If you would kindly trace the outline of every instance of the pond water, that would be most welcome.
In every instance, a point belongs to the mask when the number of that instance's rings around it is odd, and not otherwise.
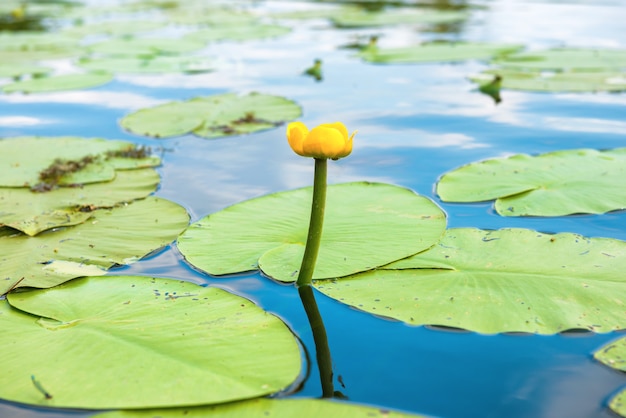
[[[478,92],[467,76],[489,67],[482,62],[393,65],[373,65],[356,58],[353,50],[338,48],[360,36],[378,35],[382,46],[437,39],[521,43],[531,49],[564,46],[626,47],[626,1],[608,0],[596,2],[572,1],[472,0],[469,20],[434,31],[417,31],[413,25],[339,30],[323,19],[283,22],[294,29],[289,34],[270,40],[213,43],[206,48],[206,55],[219,57],[222,67],[215,72],[193,75],[120,76],[102,87],[72,92],[0,95],[0,137],[23,135],[70,135],[128,140],[162,149],[161,185],[156,194],[187,207],[193,221],[240,201],[266,194],[312,184],[313,162],[297,156],[288,148],[283,127],[246,136],[208,140],[189,135],[160,141],[128,134],[119,125],[119,119],[133,110],[167,101],[217,93],[254,91],[285,96],[298,102],[303,108],[302,120],[309,126],[337,120],[358,131],[352,156],[329,164],[330,183],[364,180],[386,182],[404,186],[435,200],[447,213],[449,227],[475,227],[487,229],[519,227],[548,232],[574,232],[593,237],[608,237],[626,240],[626,211],[554,218],[504,218],[494,212],[491,203],[450,204],[439,201],[433,190],[439,176],[461,165],[483,159],[519,153],[533,154],[575,148],[607,149],[626,146],[626,94],[595,93],[538,93],[503,90],[501,104]],[[317,293],[317,300],[327,329],[335,376],[335,385],[350,401],[444,418],[533,417],[614,417],[606,405],[611,396],[626,385],[626,376],[597,363],[591,356],[594,350],[625,333],[598,334],[579,332],[548,336],[526,335],[491,335],[411,326],[355,310]],[[227,289],[251,300],[283,319],[311,353],[310,375],[293,397],[321,397],[321,388],[315,364],[313,338],[295,287],[276,283],[254,272],[219,279],[193,270],[173,245],[133,265],[112,270],[110,274],[135,274],[177,278]],[[0,417],[68,417],[93,415],[83,411],[56,411],[0,402]],[[251,2],[253,8],[266,12],[315,7],[311,2]],[[301,74],[317,58],[323,59],[323,80],[318,82]]]

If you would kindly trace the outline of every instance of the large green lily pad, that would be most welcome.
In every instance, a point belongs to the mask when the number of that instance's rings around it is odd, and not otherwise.
[[[319,279],[343,276],[377,267],[422,251],[435,244],[443,234],[446,224],[445,214],[430,200],[407,189],[387,184],[359,182],[333,185],[328,187],[324,227],[319,255],[313,278]],[[231,274],[260,268],[265,274],[280,281],[291,282],[296,280],[303,254],[309,223],[312,187],[267,195],[240,203],[208,216],[192,224],[178,240],[178,248],[188,262],[197,268],[215,275]]]
[[[5,51],[18,51],[22,52],[31,51],[48,51],[53,52],[62,50],[64,51],[72,48],[76,48],[78,44],[78,38],[47,32],[33,32],[19,31],[15,32],[9,31],[4,31],[0,33],[0,50]]]
[[[55,91],[72,90],[91,88],[100,86],[110,82],[113,78],[112,74],[105,72],[90,72],[88,73],[83,73],[69,74],[31,79],[29,80],[22,80],[6,85],[2,87],[3,92],[8,93],[20,92],[29,93],[51,92]]]
[[[454,43],[444,42],[434,42],[420,45],[406,47],[388,48],[370,47],[364,49],[356,55],[371,63],[392,64],[422,63],[431,62],[450,62],[470,60],[488,60],[494,57],[509,54],[521,48],[521,45],[461,42]]]
[[[493,63],[504,67],[528,70],[552,70],[561,71],[565,70],[592,71],[618,71],[626,69],[626,50],[612,49],[570,48],[558,48],[542,51],[530,51],[513,54],[495,59]]]
[[[126,276],[79,278],[56,288],[9,294],[8,301],[0,301],[1,346],[12,348],[4,353],[7,362],[0,377],[0,398],[12,401],[44,406],[98,409],[166,407],[220,403],[257,397],[279,391],[294,382],[300,373],[301,357],[297,341],[285,324],[245,299],[222,290],[170,279]]]
[[[604,346],[594,353],[594,358],[607,366],[621,371],[626,373],[626,337],[623,337]],[[619,415],[626,417],[626,388],[612,398],[609,403],[610,408]]]
[[[256,93],[252,93],[242,96],[231,93],[196,98],[183,102],[172,102],[151,108],[143,109],[125,116],[121,121],[122,127],[136,134],[151,136],[159,138],[177,136],[190,133],[207,138],[214,138],[226,136],[245,134],[273,128],[287,121],[295,119],[301,115],[301,109],[295,102],[282,97]]]
[[[363,9],[346,7],[338,11],[329,12],[329,17],[336,26],[345,28],[366,27],[373,27],[403,24],[437,24],[457,22],[467,19],[468,13],[461,11],[452,11],[430,10],[410,8],[403,8],[385,9],[382,11],[368,11]]]
[[[153,168],[118,171],[112,181],[88,184],[81,187],[62,187],[44,193],[32,191],[26,188],[0,188],[0,226],[5,225],[23,232],[28,235],[33,236],[43,231],[61,226],[75,225],[83,222],[90,218],[93,210],[105,207],[112,207],[122,203],[144,198],[155,191],[159,183],[159,175]]]
[[[149,20],[144,21],[140,20],[116,20],[114,21],[106,21],[102,22],[77,25],[68,27],[63,29],[62,33],[71,36],[83,36],[99,34],[105,34],[117,36],[122,36],[151,31],[163,28],[164,22]]]
[[[335,280],[316,281],[313,285],[324,294],[361,310],[416,325],[436,325],[461,328],[482,333],[523,332],[542,334],[552,334],[571,329],[585,329],[603,333],[626,328],[626,275],[626,242],[611,239],[587,238],[576,234],[564,233],[552,235],[524,229],[506,229],[494,231],[460,228],[448,230],[444,238],[433,248],[373,271]]]
[[[549,73],[538,71],[521,71],[513,69],[492,69],[468,78],[481,85],[493,82],[496,77],[500,77],[500,87],[508,89],[547,92],[598,92],[605,91],[616,92],[626,90],[626,73],[612,72],[563,72]]]
[[[193,56],[175,55],[173,56],[122,57],[118,56],[109,56],[94,58],[81,58],[77,64],[83,68],[95,71],[107,71],[116,73],[197,73],[213,71],[216,67],[215,60],[199,56]]]
[[[52,287],[76,277],[105,274],[105,270],[115,265],[130,264],[173,241],[187,226],[189,218],[184,208],[167,200],[153,197],[149,197],[131,204],[108,209],[101,209],[91,212],[91,218],[85,222],[73,226],[47,231],[32,237],[25,235],[7,227],[0,227],[0,295],[16,287],[32,287],[45,288]]]
[[[95,418],[152,418],[157,416],[163,418],[244,418],[277,417],[317,418],[326,416],[336,418],[400,418],[419,417],[416,415],[403,413],[381,408],[328,400],[318,399],[268,399],[261,398],[222,405],[191,408],[166,409],[156,410],[114,411],[96,415]]]
[[[560,216],[578,213],[600,214],[608,211],[626,208],[626,189],[622,186],[626,175],[626,147],[612,150],[600,151],[585,149],[559,151],[533,156],[521,154],[505,158],[493,159],[467,165],[454,170],[443,175],[437,185],[437,193],[443,201],[454,202],[475,202],[496,199],[495,209],[502,216]]]
[[[43,171],[58,165],[57,159],[63,162],[93,161],[85,164],[84,168],[76,171],[68,171],[56,181],[56,185],[70,185],[92,183],[112,180],[115,176],[115,169],[124,169],[152,167],[160,164],[160,159],[152,156],[137,158],[133,156],[126,158],[114,157],[118,154],[135,149],[135,145],[127,141],[107,140],[96,138],[91,139],[76,137],[47,137],[25,136],[21,137],[4,138],[0,140],[0,187],[32,187],[42,182],[40,175]]]
[[[49,68],[43,67],[35,64],[31,64],[23,62],[14,63],[0,62],[0,77],[5,77],[16,78],[26,74],[31,75],[37,77],[47,74],[52,70]]]

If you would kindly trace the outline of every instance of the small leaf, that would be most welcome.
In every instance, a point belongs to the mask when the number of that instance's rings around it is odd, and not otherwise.
[[[97,87],[110,82],[113,78],[112,74],[103,72],[89,72],[91,73],[70,74],[46,77],[20,81],[6,85],[2,88],[3,92],[8,93],[20,92],[27,93],[37,93],[58,91],[83,89]]]
[[[496,56],[511,53],[521,48],[521,45],[516,45],[462,42],[455,43],[441,42],[436,42],[406,47],[390,48],[369,47],[364,49],[357,55],[366,61],[384,64],[401,64],[416,63],[439,62],[450,62],[472,60],[488,60]]]

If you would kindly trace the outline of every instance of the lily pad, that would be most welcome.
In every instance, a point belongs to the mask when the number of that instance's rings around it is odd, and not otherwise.
[[[105,207],[112,207],[122,203],[144,198],[155,191],[159,183],[159,175],[153,168],[119,171],[112,181],[89,184],[79,187],[62,187],[44,193],[32,191],[26,188],[0,188],[0,226],[4,225],[21,231],[28,235],[33,236],[43,231],[62,226],[76,225],[90,218],[93,210]]]
[[[445,214],[430,200],[407,189],[387,184],[358,182],[328,186],[324,226],[319,255],[313,278],[318,279],[343,276],[371,269],[425,250],[436,243],[443,234],[446,224]],[[291,282],[296,280],[307,236],[312,194],[312,187],[267,195],[240,203],[208,216],[192,224],[178,240],[178,248],[190,264],[210,274],[221,275],[260,269],[267,275],[280,281]]]
[[[290,32],[290,28],[285,26],[270,24],[263,24],[257,23],[246,25],[221,25],[204,28],[189,34],[184,38],[202,42],[210,42],[224,40],[245,41],[245,40],[269,38],[281,36]]]
[[[27,93],[54,92],[53,91],[73,90],[91,88],[103,85],[109,82],[113,79],[113,75],[105,72],[91,72],[89,73],[82,73],[53,76],[19,81],[6,85],[2,88],[3,92],[8,93],[20,92]]]
[[[279,391],[294,382],[300,373],[301,357],[297,341],[286,325],[247,300],[216,288],[200,286],[178,280],[127,276],[81,278],[52,289],[23,292],[8,295],[7,301],[0,301],[1,345],[12,348],[6,354],[8,363],[0,377],[0,397],[7,400],[41,406],[97,409],[166,407],[220,403],[257,397]]]
[[[601,151],[586,149],[559,151],[533,156],[521,154],[505,158],[493,159],[466,165],[443,175],[437,185],[437,193],[444,202],[475,202],[496,199],[495,208],[498,214],[505,216],[560,216],[578,213],[598,214],[626,208],[626,191],[623,186],[623,181],[626,176],[626,147],[611,150]]]
[[[71,36],[83,36],[99,34],[105,34],[117,36],[121,36],[135,34],[141,32],[146,32],[164,28],[164,22],[155,21],[151,20],[147,21],[135,20],[117,20],[113,21],[107,21],[95,23],[83,24],[69,27],[63,29],[62,33]]]
[[[552,334],[571,329],[585,329],[603,333],[626,328],[626,278],[623,273],[626,268],[626,242],[611,239],[589,238],[567,233],[552,235],[524,229],[506,229],[494,231],[459,228],[448,230],[444,238],[433,248],[373,271],[335,280],[318,281],[314,283],[318,290],[330,297],[367,312],[396,319],[414,325],[435,325],[460,328],[482,333],[523,332],[542,334]]]
[[[623,337],[604,346],[594,353],[594,358],[607,366],[621,371],[626,372],[626,337]]]
[[[204,47],[205,43],[194,40],[182,38],[115,38],[109,40],[94,44],[89,45],[89,49],[93,52],[113,56],[138,56],[147,57],[165,54],[179,54],[198,50]]]
[[[90,139],[77,137],[47,137],[25,136],[0,139],[0,187],[32,187],[42,182],[41,175],[43,171],[55,166],[59,162],[75,162],[84,161],[83,168],[75,171],[69,170],[55,181],[57,185],[71,185],[91,183],[112,180],[115,176],[115,170],[156,166],[160,164],[160,158],[149,156],[141,158],[125,158],[115,157],[129,150],[135,149],[135,145],[129,142],[116,140],[107,140],[94,138]]]
[[[32,32],[20,31],[16,32],[8,31],[0,32],[0,50],[5,51],[18,51],[22,52],[31,51],[48,51],[53,52],[61,50],[66,50],[78,47],[78,38],[47,32]]]
[[[618,71],[626,69],[626,50],[612,49],[568,48],[549,49],[551,50],[521,52],[496,59],[493,63],[503,67],[530,70],[552,70],[561,71],[566,70],[591,71]]]
[[[181,2],[175,7],[164,10],[168,21],[180,24],[189,25],[213,25],[226,26],[237,25],[241,26],[253,24],[258,22],[258,17],[251,13],[244,11],[226,7],[207,4],[207,2],[202,2],[191,5],[186,2]]]
[[[24,75],[41,76],[49,73],[51,69],[34,64],[24,63],[10,63],[0,62],[0,77],[5,77],[16,78]]]
[[[522,45],[461,42],[452,43],[446,42],[434,42],[415,46],[392,48],[380,48],[375,46],[363,49],[357,55],[366,61],[374,63],[395,64],[437,62],[451,62],[471,60],[488,60],[494,57],[509,54],[520,49]]]
[[[108,57],[90,58],[81,58],[77,64],[86,69],[97,71],[107,71],[115,73],[199,73],[212,71],[216,68],[215,60],[204,57],[196,56],[159,56],[137,57]]]
[[[80,276],[104,274],[105,270],[115,265],[130,264],[173,241],[188,224],[189,218],[184,208],[167,200],[153,197],[149,197],[131,204],[108,209],[100,209],[92,212],[89,220],[78,225],[47,231],[34,237],[27,236],[7,227],[0,227],[0,295],[16,287],[29,287],[48,288]]]
[[[467,19],[469,15],[465,12],[459,11],[423,10],[402,8],[386,9],[382,11],[369,11],[358,8],[344,8],[339,11],[335,11],[328,16],[336,26],[344,28],[371,27],[385,26],[403,24],[437,24],[457,22]]]
[[[177,136],[190,133],[207,138],[214,138],[251,133],[276,127],[287,121],[295,119],[301,115],[301,108],[294,102],[283,97],[254,93],[241,96],[230,93],[196,98],[183,102],[172,102],[151,108],[143,109],[125,116],[121,121],[122,127],[136,134],[151,136],[159,138]]]
[[[623,337],[604,346],[594,353],[594,358],[611,368],[625,372],[626,372],[626,337]],[[609,403],[610,408],[616,413],[622,416],[626,417],[626,388],[612,398]]]
[[[521,71],[510,69],[494,69],[469,77],[472,81],[482,84],[492,82],[498,75],[501,80],[500,86],[507,89],[531,91],[552,92],[595,92],[608,91],[617,92],[626,90],[626,73],[612,72],[558,72],[554,73]]]
[[[94,418],[152,418],[156,416],[164,418],[230,418],[283,417],[316,418],[326,416],[336,418],[401,418],[418,417],[418,415],[408,414],[390,410],[350,403],[319,399],[267,399],[262,398],[221,405],[191,408],[166,409],[156,410],[114,411],[96,415]]]

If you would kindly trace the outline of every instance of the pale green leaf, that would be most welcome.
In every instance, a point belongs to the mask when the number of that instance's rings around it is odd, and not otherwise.
[[[256,23],[245,25],[226,25],[222,24],[200,29],[185,36],[185,38],[201,42],[211,42],[224,40],[243,41],[247,40],[268,38],[280,36],[290,32],[290,28],[283,26],[271,24],[265,24]]]
[[[25,235],[7,227],[0,227],[0,295],[6,292],[14,286],[47,288],[54,286],[76,277],[84,275],[79,272],[88,269],[92,275],[95,267],[105,270],[117,264],[129,264],[173,241],[187,226],[189,218],[184,208],[172,202],[159,198],[149,197],[129,204],[111,209],[101,209],[91,212],[91,218],[78,225],[46,231],[33,237]],[[57,263],[63,260],[72,264]],[[80,265],[87,269],[76,269]]]
[[[522,52],[494,60],[494,64],[509,68],[529,70],[553,70],[560,71],[564,70],[595,71],[619,71],[626,68],[626,50],[614,49],[578,48],[556,48],[550,50]]]
[[[177,280],[127,276],[80,278],[51,289],[8,294],[8,301],[0,301],[0,346],[12,348],[4,353],[6,362],[0,377],[0,398],[40,406],[96,409],[166,407],[220,403],[257,397],[276,392],[288,386],[298,378],[301,366],[301,357],[297,341],[285,324],[247,300],[217,288],[205,287]]]
[[[146,197],[155,191],[159,183],[159,175],[153,168],[119,171],[112,181],[87,184],[80,187],[60,187],[47,192],[35,192],[25,188],[0,188],[0,225],[6,225],[32,236],[46,230],[61,226],[67,226],[81,223],[90,217],[93,210],[104,207],[110,207],[123,203]]]
[[[94,58],[83,58],[79,60],[78,65],[86,69],[97,71],[107,71],[115,73],[145,73],[149,74],[156,73],[196,73],[209,72],[215,69],[215,60],[200,56],[176,56],[156,56],[136,57],[110,56]]]
[[[472,60],[488,60],[496,56],[507,54],[515,51],[521,48],[521,45],[460,42],[453,43],[443,42],[434,42],[414,46],[391,48],[380,48],[375,46],[366,48],[357,54],[361,58],[372,63],[391,64],[423,63],[432,62],[450,62]]]
[[[122,126],[133,133],[161,138],[182,135],[188,133],[193,133],[204,138],[213,138],[251,133],[275,127],[287,121],[293,120],[301,115],[301,108],[294,102],[283,97],[254,93],[241,96],[231,93],[196,98],[183,102],[171,102],[152,108],[143,109],[125,116],[121,121]]]
[[[318,399],[267,399],[261,398],[252,400],[220,405],[191,408],[165,409],[158,410],[114,411],[97,415],[93,418],[152,418],[156,417],[167,418],[235,418],[282,417],[315,418],[325,417],[340,418],[417,418],[417,415],[403,413],[387,409],[330,400]]]
[[[446,223],[445,214],[430,200],[402,187],[379,183],[359,183],[329,185],[320,251],[313,279],[343,276],[370,269],[422,251],[436,243],[444,232]],[[272,194],[240,203],[208,216],[191,225],[178,241],[178,247],[188,262],[197,268],[216,275],[235,273],[260,268],[267,275],[281,281],[295,281],[300,265],[307,235],[312,194],[312,187]]]
[[[623,182],[626,177],[626,147],[611,150],[601,151],[586,149],[559,151],[533,156],[521,154],[505,158],[495,159],[469,164],[444,174],[437,184],[437,193],[444,202],[475,202],[496,199],[495,208],[501,216],[560,216],[578,213],[591,213],[596,214],[626,208],[626,190],[623,186]]]
[[[626,90],[626,73],[612,72],[555,72],[555,73],[520,71],[512,69],[493,69],[468,78],[478,84],[491,83],[497,75],[501,79],[500,87],[507,89],[546,92],[581,92],[622,91]]]
[[[433,248],[373,271],[335,280],[318,281],[314,283],[317,289],[328,296],[367,312],[396,319],[414,325],[435,325],[461,328],[482,333],[523,332],[542,334],[552,334],[571,329],[585,329],[603,333],[626,328],[626,278],[623,273],[626,268],[626,242],[611,239],[589,238],[567,233],[552,235],[524,229],[507,229],[492,231],[459,228],[448,230],[444,238]]]
[[[146,57],[163,54],[177,54],[195,51],[204,47],[205,43],[190,39],[180,38],[114,38],[109,40],[94,44],[89,45],[89,50],[95,53],[116,56],[139,56]]]
[[[22,80],[6,85],[2,87],[3,92],[8,93],[20,92],[27,93],[35,93],[83,89],[97,87],[105,84],[109,82],[113,79],[113,75],[105,72],[91,72],[85,73],[70,74],[30,79],[31,80]]]
[[[594,358],[607,366],[621,371],[626,372],[626,337],[623,337],[604,346],[594,353]]]
[[[461,11],[448,11],[406,8],[383,9],[382,11],[369,11],[358,8],[350,8],[346,7],[336,11],[329,11],[328,16],[336,26],[346,28],[388,26],[402,24],[437,24],[457,22],[467,19],[468,13]]]

